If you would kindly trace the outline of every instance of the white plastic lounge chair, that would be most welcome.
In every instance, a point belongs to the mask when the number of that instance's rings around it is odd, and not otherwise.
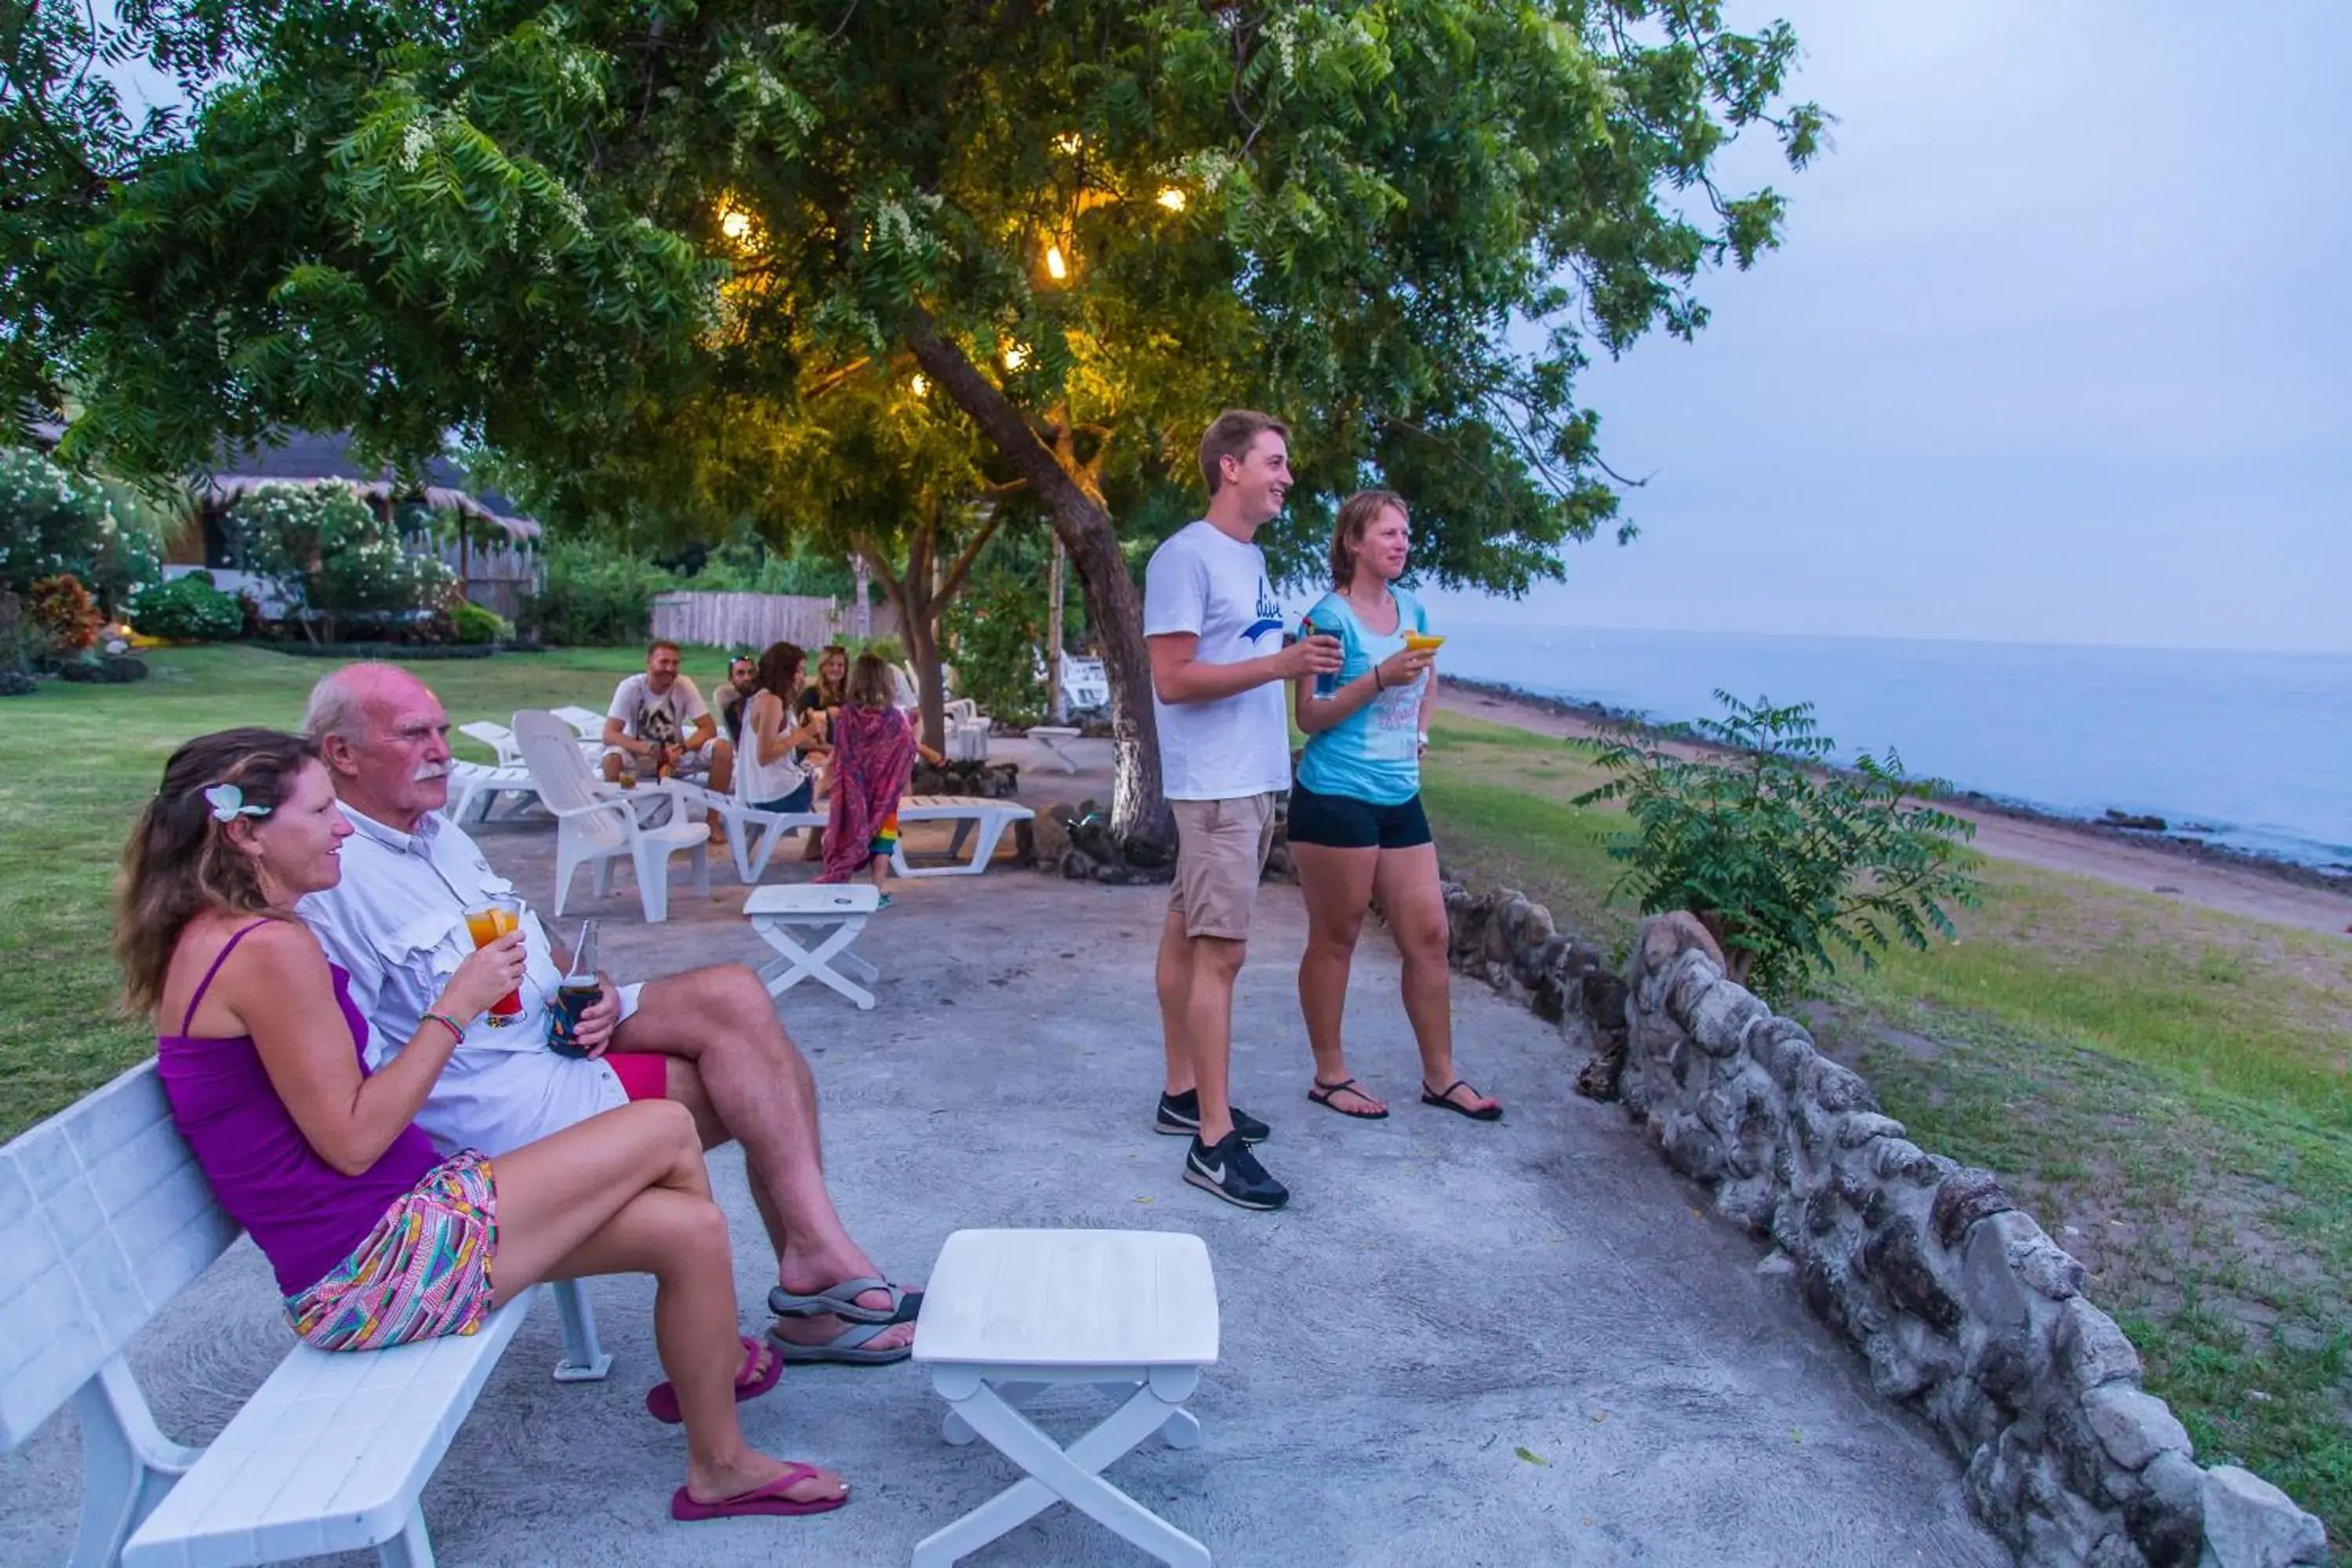
[[[1110,701],[1110,693],[1106,669],[1101,660],[1075,658],[1066,655],[1063,660],[1063,691],[1069,704],[1078,709],[1108,707]]]
[[[1014,824],[1034,819],[1034,810],[1011,800],[960,796],[909,796],[901,799],[898,816],[900,826],[917,822],[950,821],[956,824],[948,864],[918,867],[908,864],[903,835],[892,858],[898,875],[910,879],[952,875],[977,875],[987,871],[1004,830]],[[962,858],[966,843],[974,844],[970,858]]]
[[[819,809],[793,814],[760,810],[740,794],[746,770],[737,768],[734,792],[724,795],[690,781],[673,778],[663,783],[661,789],[678,802],[677,819],[685,820],[698,808],[716,817],[725,826],[728,845],[740,879],[746,885],[758,883],[785,835],[803,830],[822,829],[827,823],[828,812]]]
[[[606,715],[603,712],[573,706],[549,710],[557,718],[571,727],[582,742],[602,742]]]
[[[464,825],[478,802],[480,805],[479,818],[486,821],[495,809],[499,795],[514,793],[536,800],[539,792],[528,768],[520,765],[493,767],[453,759],[448,778],[448,793],[442,815],[451,823]]]
[[[458,732],[492,748],[498,767],[519,767],[523,765],[520,752],[515,746],[513,733],[509,726],[486,720],[458,726]]]
[[[707,899],[710,893],[707,851],[708,824],[687,821],[673,808],[668,822],[654,827],[641,822],[630,793],[599,794],[599,784],[564,722],[551,712],[526,710],[515,714],[513,731],[542,803],[560,821],[553,914],[562,917],[574,873],[583,863],[594,864],[592,886],[599,897],[610,894],[613,861],[626,857],[635,871],[646,921],[664,922],[668,910],[668,858],[682,849],[689,855],[697,893]],[[657,788],[635,792],[674,805],[677,797]]]

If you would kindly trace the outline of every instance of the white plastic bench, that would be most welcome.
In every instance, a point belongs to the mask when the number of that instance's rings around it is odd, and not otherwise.
[[[957,824],[946,865],[915,867],[908,863],[903,834],[892,861],[898,876],[908,878],[981,874],[988,869],[1005,828],[1016,823],[1033,820],[1033,809],[1008,800],[960,796],[908,796],[901,800],[898,813],[900,826],[918,822],[951,821]],[[970,858],[962,858],[967,842],[974,845]]]
[[[0,1148],[0,1452],[18,1447],[64,1405],[73,1405],[80,1426],[84,1484],[72,1568],[231,1568],[372,1547],[384,1564],[420,1568],[434,1562],[418,1498],[538,1290],[516,1298],[472,1334],[381,1352],[330,1354],[298,1344],[208,1448],[184,1447],[163,1436],[121,1352],[238,1237],[174,1128],[152,1059]],[[554,1286],[568,1350],[558,1380],[601,1379],[608,1369],[585,1298],[570,1281]]]

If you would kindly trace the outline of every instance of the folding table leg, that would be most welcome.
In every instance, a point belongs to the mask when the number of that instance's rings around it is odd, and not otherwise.
[[[879,971],[861,958],[845,951],[866,924],[863,915],[842,921],[814,950],[803,946],[786,922],[770,916],[754,918],[754,930],[784,957],[760,971],[760,977],[772,996],[779,996],[805,978],[814,978],[853,1002],[862,1010],[869,1010],[877,1005],[873,994],[864,986],[877,977]]]
[[[1065,1449],[983,1383],[970,1396],[954,1401],[955,1412],[975,1432],[1028,1472],[1030,1477],[919,1542],[914,1552],[914,1568],[944,1568],[1035,1516],[1057,1500],[1066,1501],[1156,1558],[1177,1568],[1209,1568],[1211,1558],[1206,1547],[1102,1479],[1098,1472],[1166,1424],[1175,1408],[1149,1384],[1140,1387],[1110,1415]]]

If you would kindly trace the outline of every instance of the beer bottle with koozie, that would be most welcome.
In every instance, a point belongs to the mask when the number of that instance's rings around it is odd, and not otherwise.
[[[549,1038],[550,1047],[566,1056],[579,1057],[585,1054],[576,1037],[581,1016],[598,1000],[601,987],[596,966],[597,922],[593,918],[583,921],[579,938],[573,948],[572,963],[560,983],[553,1007]]]

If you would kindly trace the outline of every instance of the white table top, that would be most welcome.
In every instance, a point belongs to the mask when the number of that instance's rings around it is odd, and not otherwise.
[[[835,915],[872,914],[878,909],[879,890],[869,882],[848,884],[778,884],[757,887],[747,899],[742,910],[746,916],[774,915]]]
[[[1218,1359],[1219,1310],[1208,1250],[1198,1237],[1181,1233],[1105,1230],[962,1230],[950,1235],[928,1279],[912,1355],[919,1363],[1108,1367],[1210,1364]]]

